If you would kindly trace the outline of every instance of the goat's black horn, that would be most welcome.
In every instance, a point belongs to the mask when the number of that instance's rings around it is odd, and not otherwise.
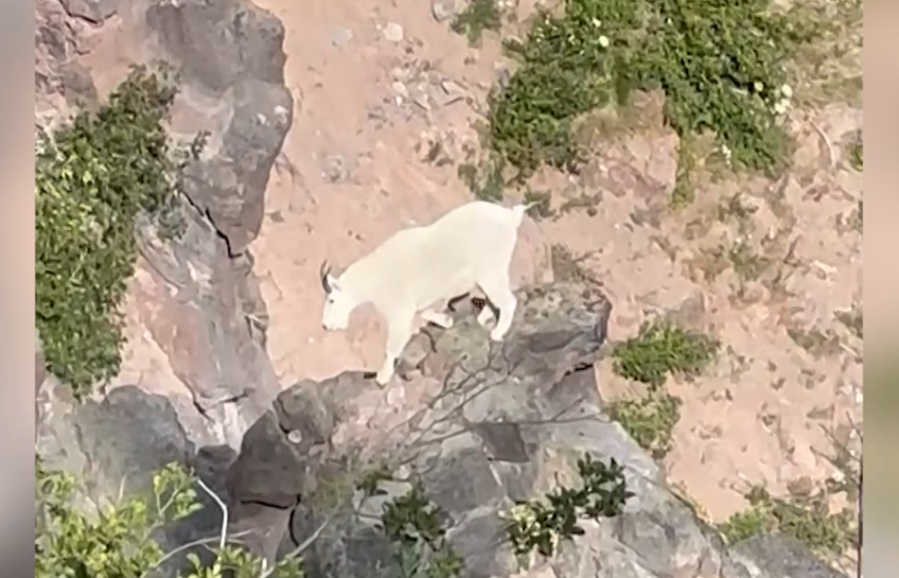
[[[320,269],[320,278],[323,290],[327,293],[331,293],[332,289],[329,282],[328,283],[328,278],[331,268],[326,259],[325,261],[322,262]]]

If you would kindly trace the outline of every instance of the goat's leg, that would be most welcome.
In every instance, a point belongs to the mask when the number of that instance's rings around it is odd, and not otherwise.
[[[486,329],[490,329],[489,325],[491,321],[495,320],[496,316],[493,310],[492,303],[486,302],[479,313],[477,317],[477,321],[480,326]]]
[[[382,387],[388,384],[394,373],[396,363],[412,335],[412,324],[414,316],[414,312],[405,311],[400,313],[392,313],[388,318],[388,332],[386,344],[386,353],[384,362],[376,377],[376,382]]]
[[[511,326],[517,305],[517,300],[510,288],[508,275],[497,275],[496,277],[485,279],[478,283],[490,302],[498,311],[498,318],[496,324],[489,334],[492,341],[502,341]]]

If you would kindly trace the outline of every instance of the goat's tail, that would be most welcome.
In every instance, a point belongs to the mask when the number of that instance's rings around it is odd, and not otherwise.
[[[533,207],[538,205],[543,201],[538,201],[534,202],[521,204],[515,206],[510,209],[512,211],[514,223],[516,227],[520,225],[522,221],[525,214]]]

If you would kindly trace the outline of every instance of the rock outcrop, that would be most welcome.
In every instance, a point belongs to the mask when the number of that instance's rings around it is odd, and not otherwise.
[[[271,170],[292,121],[294,104],[290,91],[284,85],[283,69],[286,58],[283,48],[284,29],[277,17],[243,0],[224,0],[213,2],[187,0],[178,3],[160,2],[151,4],[146,13],[146,21],[158,44],[158,52],[178,64],[183,82],[176,118],[184,118],[184,123],[175,122],[174,131],[190,135],[200,129],[210,132],[201,162],[190,167],[187,193],[195,206],[207,217],[226,240],[231,255],[241,255],[258,234],[263,220],[265,190]]]
[[[173,115],[172,132],[176,137],[189,138],[204,130],[208,136],[200,161],[189,165],[185,192],[191,203],[183,209],[189,225],[183,241],[172,246],[156,245],[146,247],[145,256],[179,293],[168,314],[175,318],[158,324],[161,333],[164,325],[174,323],[189,336],[190,350],[181,351],[178,343],[172,342],[168,353],[178,376],[190,389],[194,402],[204,416],[219,423],[236,419],[224,404],[239,405],[241,423],[251,424],[280,388],[264,349],[264,328],[257,325],[266,318],[265,307],[252,274],[253,259],[246,246],[258,235],[264,211],[264,195],[271,170],[292,121],[293,99],[283,83],[283,27],[276,17],[241,0],[210,3],[197,0],[175,3],[151,2],[145,13],[153,53],[175,64],[181,74],[181,88]],[[236,433],[230,433],[225,441],[234,443]]]
[[[390,405],[376,400],[400,394],[401,384],[380,392],[369,377],[349,372],[320,383],[302,382],[280,394],[273,408],[248,431],[228,478],[236,530],[259,530],[256,551],[268,556],[297,547],[327,522],[324,530],[305,555],[310,576],[368,577],[392,567],[389,545],[375,526],[385,502],[411,489],[410,479],[421,479],[428,497],[445,512],[449,541],[466,562],[466,577],[510,576],[520,571],[509,547],[504,544],[503,522],[497,514],[518,500],[532,499],[562,484],[577,486],[576,460],[586,452],[605,461],[612,457],[625,466],[629,489],[636,494],[617,518],[583,525],[587,533],[566,546],[550,561],[531,569],[528,576],[627,576],[780,577],[783,570],[802,569],[805,576],[839,576],[795,544],[779,540],[757,541],[728,552],[714,531],[704,526],[690,507],[668,489],[658,467],[603,410],[592,369],[604,340],[611,305],[598,290],[578,284],[557,284],[522,290],[513,330],[502,345],[491,343],[471,312],[461,311],[452,330],[430,329],[407,354],[414,362],[416,349],[427,352],[410,372],[421,372],[426,392],[417,408],[394,421],[383,415]],[[365,499],[346,482],[358,469],[380,463],[401,464],[393,473],[397,480],[382,485],[386,495]]]
[[[272,559],[319,533],[304,554],[309,577],[367,577],[391,568],[390,546],[375,525],[385,502],[410,490],[412,479],[422,480],[427,496],[444,511],[449,541],[465,561],[467,577],[512,576],[520,571],[507,544],[498,512],[518,500],[533,498],[561,484],[578,485],[575,462],[585,451],[602,460],[614,458],[625,467],[628,489],[636,494],[618,517],[584,524],[585,534],[566,544],[555,557],[530,569],[528,576],[552,576],[778,578],[800,568],[803,576],[834,578],[840,576],[813,558],[802,546],[780,538],[754,540],[727,550],[715,532],[700,522],[692,508],[669,490],[658,467],[603,410],[592,369],[603,343],[611,306],[599,290],[574,283],[561,283],[522,290],[513,329],[503,344],[491,343],[468,304],[458,309],[453,329],[428,328],[410,344],[404,357],[405,382],[400,380],[381,390],[367,374],[348,372],[318,383],[305,380],[284,391],[244,436],[239,454],[216,447],[195,451],[164,398],[148,396],[135,388],[118,388],[101,404],[89,403],[72,414],[70,433],[56,432],[56,440],[78,439],[90,464],[71,464],[95,481],[100,493],[114,493],[122,476],[146,480],[149,471],[174,458],[194,466],[213,490],[228,498],[233,532],[240,532],[253,551]],[[367,467],[393,463],[395,480],[381,484],[384,495],[364,499],[352,484]],[[177,537],[215,534],[217,510],[211,506],[188,527],[177,528]]]
[[[118,36],[121,42],[131,47],[138,62],[166,61],[180,73],[179,94],[172,114],[171,131],[174,140],[187,141],[202,133],[207,137],[200,159],[188,165],[185,188],[186,200],[181,209],[187,231],[177,243],[161,242],[149,222],[139,226],[140,269],[148,274],[133,290],[139,327],[165,355],[178,386],[189,394],[172,401],[191,439],[203,444],[220,442],[237,447],[245,429],[261,415],[281,388],[265,351],[266,311],[252,270],[253,258],[246,246],[258,235],[264,211],[264,196],[268,178],[292,120],[294,103],[283,77],[283,27],[276,17],[243,0],[163,2],[141,0],[119,11],[115,2],[41,0],[35,10],[39,26],[36,35],[36,86],[42,111],[36,110],[36,127],[46,133],[70,112],[76,95],[86,104],[97,99],[91,74],[78,59],[92,50],[99,35]],[[137,383],[123,375],[113,387],[136,385],[150,392],[171,390],[171,384]],[[49,399],[65,414],[65,405]],[[54,398],[55,387],[46,393]],[[117,12],[116,22],[108,19]]]

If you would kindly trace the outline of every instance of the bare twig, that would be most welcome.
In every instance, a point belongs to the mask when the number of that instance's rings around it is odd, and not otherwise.
[[[829,158],[830,168],[835,168],[835,155],[833,146],[830,139],[822,129],[815,122],[810,120],[811,125],[818,133],[827,147],[828,151]]]
[[[127,474],[122,477],[117,498],[117,503],[121,503],[124,497],[124,494],[127,477]]]
[[[227,541],[227,530],[229,518],[229,513],[226,505],[201,479],[197,478],[197,483],[217,504],[221,510],[223,515],[220,536],[219,549],[223,550]]]
[[[144,578],[149,575],[152,571],[160,567],[162,564],[176,555],[189,549],[211,543],[218,542],[219,553],[224,549],[228,541],[227,531],[229,518],[229,514],[227,506],[222,499],[217,496],[201,479],[197,478],[196,480],[198,484],[217,504],[223,514],[223,518],[220,532],[218,536],[205,538],[193,541],[178,547],[170,551],[161,557],[156,563],[151,566],[142,574],[140,578]],[[248,532],[241,532],[232,536],[232,539],[250,533]]]
[[[314,541],[318,539],[321,534],[328,525],[333,519],[333,514],[327,517],[323,523],[303,542],[283,557],[282,561],[286,559],[298,556],[308,548]],[[262,572],[259,578],[267,578],[278,568],[278,564],[273,564],[271,568],[267,568],[267,562],[263,559]]]

